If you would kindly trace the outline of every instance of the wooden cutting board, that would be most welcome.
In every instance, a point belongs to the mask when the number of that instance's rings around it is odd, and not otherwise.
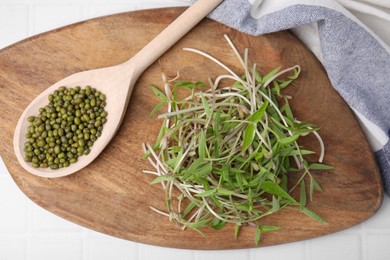
[[[293,97],[292,106],[299,119],[316,123],[321,127],[320,133],[326,144],[325,163],[335,166],[335,170],[314,173],[325,192],[315,194],[315,200],[308,206],[323,217],[329,224],[321,224],[300,213],[284,210],[264,220],[264,224],[279,225],[284,228],[278,232],[265,233],[262,237],[261,247],[313,238],[348,228],[365,220],[374,214],[381,205],[383,194],[380,176],[374,157],[364,136],[351,111],[332,87],[323,68],[313,55],[288,31],[257,37],[249,36],[210,20],[206,19],[164,55],[143,74],[136,85],[122,126],[113,141],[91,165],[74,175],[55,179],[47,179],[34,176],[24,171],[17,161],[12,148],[12,135],[18,119],[24,109],[35,96],[58,80],[76,72],[121,63],[133,55],[182,12],[184,8],[169,8],[125,13],[91,20],[69,26],[30,38],[0,51],[0,145],[1,155],[16,184],[35,203],[65,219],[97,231],[132,241],[170,247],[197,249],[226,249],[254,247],[254,229],[249,227],[243,228],[238,240],[234,240],[234,227],[229,225],[219,231],[205,230],[206,238],[191,230],[183,231],[165,218],[151,211],[149,205],[164,209],[164,193],[159,185],[151,186],[152,177],[142,173],[142,169],[151,169],[143,157],[141,146],[142,142],[154,142],[161,122],[149,114],[158,101],[149,88],[151,84],[161,87],[161,70],[173,78],[179,71],[182,79],[207,81],[208,77],[219,75],[224,71],[195,54],[182,51],[182,47],[194,47],[208,52],[239,71],[239,66],[222,35],[228,34],[240,51],[249,46],[252,62],[256,62],[260,70],[264,73],[278,66],[285,67],[300,64],[303,72],[295,85],[288,90]],[[316,141],[309,137],[302,142],[307,148],[318,150]]]

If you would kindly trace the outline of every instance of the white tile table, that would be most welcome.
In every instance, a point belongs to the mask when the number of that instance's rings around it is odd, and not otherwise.
[[[111,259],[115,260],[136,259],[167,259],[171,260],[180,259],[196,260],[200,259],[247,260],[263,259],[284,260],[312,259],[321,260],[390,260],[390,199],[386,197],[382,207],[376,215],[367,221],[353,228],[323,237],[284,245],[255,249],[223,251],[205,251],[172,249],[146,245],[127,241],[115,238],[92,231],[62,219],[32,203],[19,189],[13,181],[0,158],[0,260],[98,260]],[[0,0],[0,48],[4,47],[29,36],[77,21],[108,14],[139,9],[169,6],[187,6],[189,1],[181,0],[117,0],[113,1],[107,0]]]

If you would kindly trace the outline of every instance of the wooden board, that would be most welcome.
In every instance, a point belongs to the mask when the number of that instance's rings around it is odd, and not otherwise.
[[[165,218],[151,211],[149,205],[164,209],[164,194],[159,185],[153,186],[149,184],[154,177],[143,174],[142,169],[151,169],[142,156],[141,143],[155,141],[161,122],[148,114],[158,101],[148,86],[153,84],[161,87],[161,70],[173,78],[179,70],[182,79],[207,81],[208,76],[213,77],[224,71],[199,56],[182,51],[182,47],[192,47],[204,50],[236,69],[241,70],[223,37],[226,32],[240,50],[248,46],[252,59],[263,73],[279,66],[285,67],[300,64],[302,68],[301,77],[288,92],[294,97],[292,105],[298,117],[302,120],[313,122],[321,127],[320,132],[326,144],[326,163],[335,166],[335,170],[315,174],[325,192],[316,194],[315,200],[308,205],[330,224],[323,225],[297,212],[283,211],[264,220],[264,224],[281,225],[281,231],[263,234],[261,247],[313,238],[341,230],[360,223],[374,214],[381,205],[383,194],[380,177],[374,157],[364,136],[351,111],[332,87],[323,68],[311,53],[290,32],[281,32],[258,37],[249,36],[207,19],[202,22],[145,72],[136,84],[124,122],[117,135],[96,161],[78,173],[64,178],[48,179],[37,177],[25,172],[17,162],[12,146],[12,136],[19,116],[32,99],[48,86],[74,72],[112,65],[125,61],[133,55],[184,10],[183,8],[170,8],[126,13],[90,20],[33,37],[4,49],[0,53],[0,153],[17,186],[34,202],[59,216],[88,228],[114,236],[138,242],[169,247],[200,249],[228,249],[254,247],[254,230],[249,227],[243,229],[238,240],[234,240],[234,227],[229,225],[220,231],[204,230],[207,236],[203,237],[192,230],[183,231]],[[306,138],[303,144],[312,149],[317,149],[314,139]]]

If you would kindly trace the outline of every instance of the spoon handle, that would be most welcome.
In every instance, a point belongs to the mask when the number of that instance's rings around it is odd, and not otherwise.
[[[224,0],[198,0],[184,12],[150,42],[126,63],[133,67],[140,74],[163,54],[173,45],[186,34],[205,17],[218,5]]]

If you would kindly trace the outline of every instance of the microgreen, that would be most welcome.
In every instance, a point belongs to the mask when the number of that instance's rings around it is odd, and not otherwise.
[[[333,167],[321,163],[324,156],[324,145],[315,124],[299,121],[295,116],[288,102],[291,97],[283,94],[283,89],[290,85],[299,75],[301,70],[298,65],[283,70],[279,67],[263,75],[256,70],[256,65],[248,67],[248,50],[241,56],[228,37],[225,37],[244,69],[243,76],[239,76],[224,64],[210,55],[198,50],[188,48],[184,50],[199,54],[211,60],[226,70],[228,74],[218,76],[213,83],[210,79],[210,88],[201,92],[198,87],[207,85],[201,82],[168,81],[163,74],[164,92],[153,86],[152,90],[160,100],[152,114],[166,106],[168,110],[157,117],[164,120],[155,145],[144,144],[145,156],[156,170],[143,172],[157,176],[151,184],[161,183],[166,192],[167,211],[151,208],[156,212],[168,217],[183,228],[191,228],[203,235],[202,227],[210,227],[219,230],[229,223],[235,224],[235,235],[237,239],[242,226],[256,226],[255,243],[258,244],[263,232],[279,230],[278,226],[265,226],[261,224],[261,219],[280,210],[296,209],[318,221],[326,223],[321,217],[308,208],[315,190],[322,191],[311,170],[329,170]],[[309,163],[304,156],[315,152],[303,148],[298,143],[300,137],[313,132],[320,144],[320,158],[317,162]],[[190,92],[189,96],[183,99],[178,98],[179,89],[184,89]],[[219,84],[224,79],[235,80],[229,87],[220,87]],[[297,175],[298,181],[288,188],[288,180],[291,175]],[[299,199],[294,198],[292,192],[300,186]],[[177,189],[180,194],[178,198],[174,197],[173,189]],[[309,191],[305,190],[308,182]]]

